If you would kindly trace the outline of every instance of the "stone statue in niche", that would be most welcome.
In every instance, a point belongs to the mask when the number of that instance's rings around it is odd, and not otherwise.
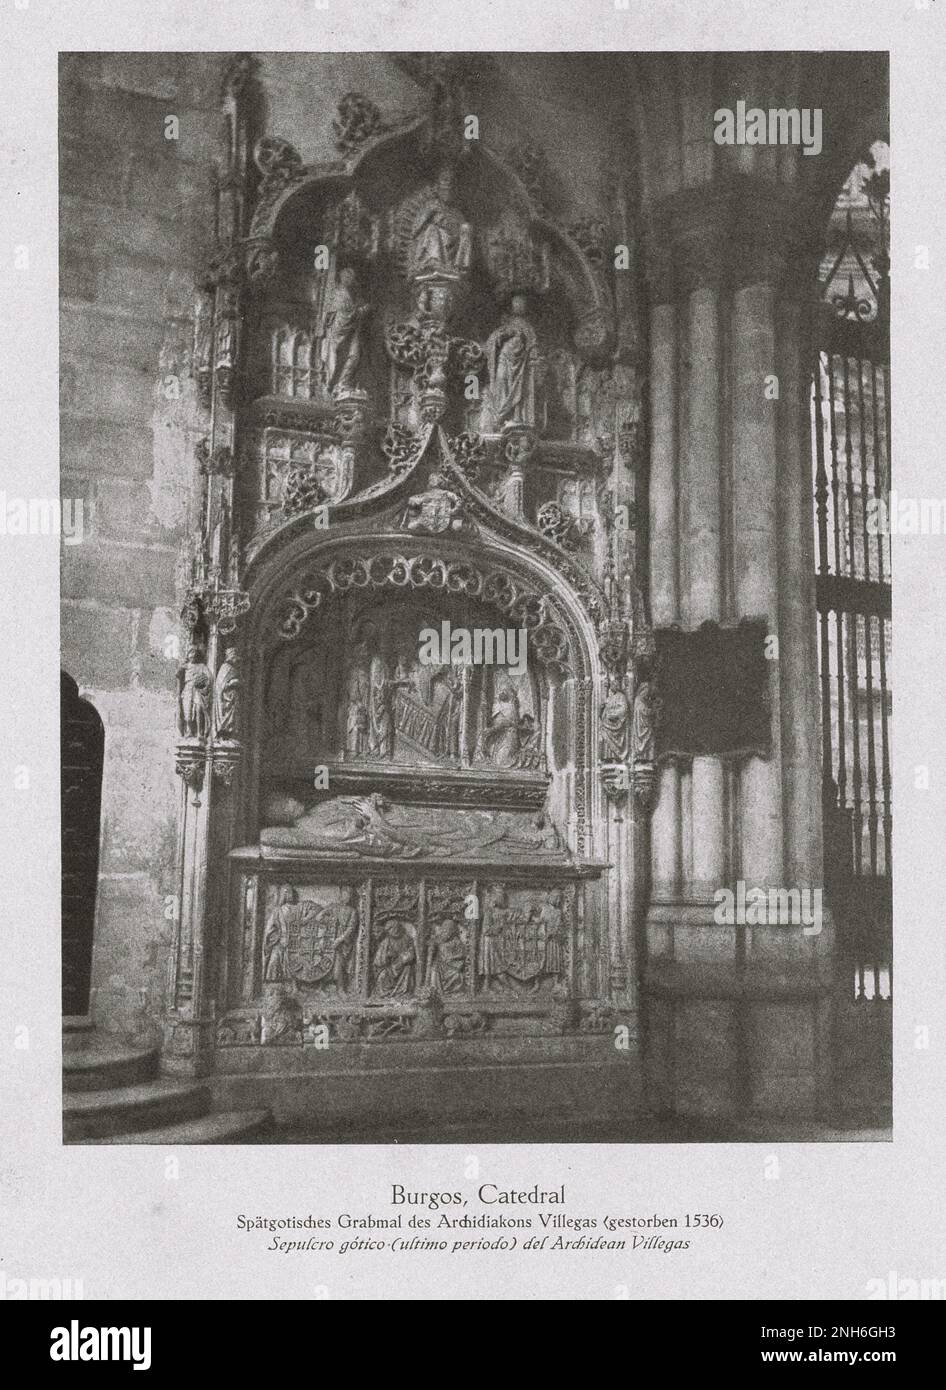
[[[221,738],[232,739],[236,738],[238,731],[239,703],[241,682],[239,668],[238,651],[233,647],[227,647],[224,660],[218,671],[214,691],[214,719],[216,735]]]
[[[203,658],[203,649],[196,644],[191,644],[187,651],[187,659],[178,672],[178,729],[183,738],[205,739],[210,732],[213,677]]]
[[[367,755],[372,758],[391,759],[394,749],[394,696],[398,688],[410,684],[409,680],[392,676],[387,658],[380,652],[371,657],[369,672],[368,702]]]
[[[438,716],[436,740],[435,746],[438,753],[450,759],[459,759],[461,749],[461,725],[463,706],[463,679],[462,668],[450,667],[440,679],[446,694]]]
[[[291,887],[284,887],[279,892],[277,906],[265,928],[263,940],[263,983],[277,983],[289,980],[288,942],[293,919],[301,915],[297,890]]]
[[[504,971],[502,945],[504,933],[509,916],[506,891],[502,885],[493,885],[488,890],[482,920],[479,947],[478,970],[485,992],[490,993],[501,990]]]
[[[547,893],[545,902],[538,911],[537,919],[542,929],[544,940],[544,954],[543,971],[544,975],[558,978],[563,974],[564,968],[565,925],[562,904],[562,893],[560,889],[552,889]]]
[[[465,272],[470,266],[472,251],[471,228],[462,215],[452,204],[454,193],[454,176],[450,167],[445,167],[438,173],[435,183],[425,191],[416,202],[411,226],[410,275],[413,280],[444,273],[455,274]]]
[[[356,388],[355,376],[361,354],[361,333],[364,320],[370,312],[370,305],[358,301],[357,276],[353,268],[345,267],[339,273],[338,280],[325,321],[325,335],[323,341],[324,364],[326,387],[333,395],[343,394]]]
[[[518,697],[511,684],[501,682],[497,688],[489,720],[482,733],[478,757],[500,768],[512,768],[517,766],[520,753],[520,730],[522,720]]]
[[[347,757],[362,757],[367,750],[368,734],[368,681],[367,672],[363,669],[356,667],[350,671],[348,678],[345,751]]]
[[[460,927],[453,917],[445,917],[435,924],[428,957],[428,985],[442,995],[460,992],[464,988],[466,964],[466,947]]]
[[[633,782],[635,803],[644,812],[650,811],[654,801],[656,782],[656,729],[658,709],[658,701],[651,681],[645,678],[640,685],[635,696],[632,729]]]
[[[402,997],[414,993],[416,981],[416,946],[411,927],[395,918],[391,918],[383,925],[381,938],[373,956],[374,987],[377,994],[387,998]]]
[[[489,338],[485,346],[490,382],[490,403],[495,427],[500,430],[506,425],[535,425],[535,384],[537,349],[537,335],[526,316],[526,300],[524,295],[518,294],[512,297],[510,311]]]
[[[618,677],[612,673],[608,680],[608,692],[600,712],[600,756],[603,762],[626,762],[629,754],[631,712],[627,696]]]
[[[510,682],[500,679],[497,684],[492,704],[478,740],[475,757],[477,762],[485,762],[500,768],[538,770],[542,765],[541,729],[536,722],[535,714],[521,711],[519,694]]]
[[[632,741],[633,759],[635,763],[653,763],[655,756],[656,732],[656,704],[653,687],[651,680],[644,680],[639,686],[635,696],[633,715]]]

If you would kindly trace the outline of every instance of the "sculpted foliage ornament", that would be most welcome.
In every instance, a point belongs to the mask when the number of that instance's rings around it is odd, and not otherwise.
[[[424,440],[407,427],[396,424],[390,424],[382,441],[381,448],[392,473],[407,472],[419,456]]]
[[[343,154],[350,154],[368,141],[381,133],[385,128],[380,109],[375,102],[358,92],[348,92],[340,99],[332,127],[337,147]]]
[[[593,526],[590,518],[579,519],[566,512],[559,503],[550,500],[540,507],[536,516],[536,524],[543,535],[567,551],[576,551]]]
[[[487,454],[486,446],[479,436],[470,432],[465,431],[455,436],[448,436],[447,441],[451,457],[454,463],[469,483],[475,484],[481,467],[486,462]]]

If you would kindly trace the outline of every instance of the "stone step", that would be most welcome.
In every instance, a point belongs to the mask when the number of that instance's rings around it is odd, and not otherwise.
[[[158,1048],[136,1048],[99,1037],[93,1037],[83,1046],[63,1051],[63,1087],[65,1092],[107,1091],[111,1089],[127,1087],[156,1078],[158,1073]]]
[[[76,1141],[81,1143],[130,1144],[154,1144],[168,1146],[191,1144],[219,1144],[237,1142],[260,1135],[271,1123],[271,1113],[265,1109],[213,1113],[167,1126]]]
[[[65,1142],[106,1137],[111,1135],[172,1125],[206,1114],[210,1104],[210,1090],[202,1084],[161,1079],[118,1088],[95,1091],[66,1092],[63,1097],[63,1137]]]
[[[88,1016],[64,1016],[62,1022],[63,1051],[66,1052],[78,1048],[86,1047],[89,1042],[90,1036],[94,1034],[95,1025]]]

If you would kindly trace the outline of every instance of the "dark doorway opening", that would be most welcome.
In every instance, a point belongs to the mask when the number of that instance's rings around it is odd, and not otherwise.
[[[94,922],[98,869],[104,739],[104,726],[94,706],[79,697],[77,684],[71,676],[61,672],[61,840],[62,874],[61,894],[62,916],[62,1008],[64,1017],[84,1017],[89,1013]]]

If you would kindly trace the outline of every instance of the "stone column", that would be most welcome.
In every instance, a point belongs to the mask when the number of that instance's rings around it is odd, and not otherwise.
[[[677,446],[677,382],[678,370],[677,309],[672,302],[655,304],[651,314],[650,364],[651,460],[649,504],[650,528],[650,602],[653,625],[671,625],[679,620],[679,574],[680,560],[678,514],[679,500]],[[657,791],[651,823],[651,899],[661,901],[676,898],[680,887],[681,847],[680,775],[676,763],[665,763],[658,771]],[[663,291],[669,296],[670,286],[666,284]]]
[[[770,637],[778,639],[779,590],[776,431],[778,412],[774,313],[775,289],[772,283],[755,283],[735,289],[732,308],[733,380],[732,480],[734,597],[738,617],[764,617]],[[770,684],[773,753],[770,758],[748,757],[740,769],[740,836],[738,869],[747,886],[781,886],[783,874],[783,834],[780,780],[779,661],[772,659]],[[800,525],[811,527],[810,516]]]
[[[699,285],[690,293],[688,306],[686,436],[681,483],[681,502],[685,518],[687,589],[685,611],[688,627],[695,628],[707,621],[719,622],[723,612],[722,573],[722,480],[720,446],[721,368],[719,293],[715,284]],[[711,902],[714,890],[726,876],[727,849],[724,833],[724,770],[718,757],[694,757],[692,764],[692,824],[699,832],[692,837],[692,866],[685,894],[692,903]]]
[[[660,302],[651,315],[651,598],[654,627],[676,622],[691,632],[707,621],[725,624],[762,617],[771,638],[771,746],[769,756],[693,756],[690,770],[662,765],[652,828],[652,877],[644,990],[647,1077],[652,1104],[679,1113],[712,1116],[820,1112],[827,1096],[829,1031],[826,999],[830,937],[793,924],[726,919],[717,909],[717,890],[744,885],[783,890],[820,884],[820,794],[811,485],[807,420],[807,359],[799,301],[808,267],[790,258],[794,233],[806,220],[793,194],[747,179],[734,189],[706,185],[684,206],[678,196],[669,201],[656,243],[669,244],[674,261],[675,308]],[[676,324],[675,352],[667,345]],[[672,362],[686,364],[675,377]]]

